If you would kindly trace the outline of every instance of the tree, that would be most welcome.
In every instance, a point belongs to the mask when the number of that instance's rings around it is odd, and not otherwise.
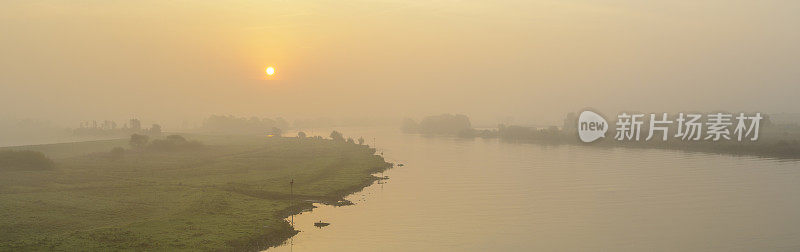
[[[163,139],[158,139],[154,140],[149,144],[148,148],[152,150],[168,151],[185,150],[196,149],[204,147],[203,143],[195,140],[190,141],[180,135],[170,135]]]
[[[290,124],[283,118],[278,118],[274,119],[253,117],[248,118],[244,117],[236,117],[229,115],[213,115],[203,121],[203,129],[215,132],[234,133],[254,133],[261,134],[265,133],[269,134],[278,135],[270,131],[274,128],[284,129],[289,128]]]
[[[346,142],[350,144],[355,144],[355,142],[353,138],[352,137],[348,137]]]
[[[282,131],[281,129],[276,127],[272,127],[271,132],[272,135],[279,137],[282,135]]]
[[[358,143],[359,145],[363,145],[365,141],[363,137],[359,137],[358,139]]]
[[[301,131],[297,133],[298,138],[306,138],[306,133]]]
[[[156,137],[161,136],[162,132],[161,126],[158,124],[153,124],[150,129],[150,132],[149,132],[151,136],[155,136]]]
[[[136,134],[132,134],[130,140],[129,139],[129,144],[134,147],[139,148],[143,147],[148,143],[149,139],[149,137],[145,135]]]
[[[330,137],[332,139],[338,141],[342,141],[344,140],[343,135],[339,132],[335,130],[331,132]]]

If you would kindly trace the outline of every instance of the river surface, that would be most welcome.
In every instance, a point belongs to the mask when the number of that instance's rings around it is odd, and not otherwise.
[[[547,146],[543,145],[503,143],[495,139],[464,139],[401,134],[396,130],[351,130],[341,130],[345,136],[364,136],[369,145],[375,144],[388,161],[406,164],[383,173],[391,178],[381,185],[377,183],[347,197],[356,205],[340,207],[320,205],[312,211],[293,216],[295,225],[301,232],[283,245],[267,251],[598,251],[799,251],[800,244],[800,162],[748,157],[649,149],[602,148],[576,145]],[[315,228],[313,223],[321,220],[332,224],[323,228]],[[328,135],[321,131],[310,135]]]

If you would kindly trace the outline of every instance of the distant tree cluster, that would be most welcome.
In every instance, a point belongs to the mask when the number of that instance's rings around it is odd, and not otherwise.
[[[363,145],[365,141],[363,137],[359,137],[356,141],[354,138],[350,137],[345,138],[342,133],[339,132],[335,130],[334,130],[330,133],[329,138],[330,136],[331,140],[341,142],[345,142],[349,144],[354,144]]]
[[[253,117],[249,118],[232,116],[212,115],[203,122],[203,129],[207,131],[223,133],[239,133],[276,134],[280,135],[282,133],[281,129],[285,129],[289,128],[289,123],[284,119],[279,117],[274,119]]]
[[[203,143],[196,140],[188,140],[180,135],[170,135],[162,139],[156,139],[150,142],[148,137],[144,135],[134,134],[130,137],[129,143],[133,148],[140,149],[146,148],[148,150],[166,151],[183,150],[196,149],[204,147]]]
[[[113,121],[107,120],[101,122],[95,121],[87,122],[81,122],[79,128],[73,130],[73,134],[79,136],[122,136],[136,133],[137,134],[141,134],[158,137],[162,134],[162,130],[160,124],[154,124],[148,129],[142,128],[141,123],[139,119],[130,119],[128,123],[124,124],[122,127],[117,127],[117,123]]]
[[[335,130],[333,131],[332,131],[330,135],[329,135],[332,140],[337,141],[344,141],[344,137],[343,137],[342,133],[339,132]]]
[[[469,119],[466,115],[456,114],[457,115],[449,114],[442,114],[440,115],[428,116],[424,118],[417,124],[413,119],[405,118],[402,125],[402,130],[407,133],[415,133],[439,135],[456,135],[471,131],[472,129],[471,123]]]
[[[274,136],[278,137],[282,136],[283,132],[284,131],[277,127],[272,127],[270,130],[270,134]]]
[[[130,138],[129,143],[132,147],[136,148],[140,148],[145,147],[149,140],[149,138],[147,135],[133,134],[132,134]]]
[[[204,147],[204,144],[196,140],[186,140],[183,136],[177,135],[171,135],[163,139],[157,139],[152,141],[148,147],[149,149],[156,150],[168,151],[179,150],[196,149]]]
[[[53,161],[46,157],[42,152],[26,150],[5,150],[0,152],[0,170],[6,171],[17,170],[43,170],[52,168],[54,164]]]

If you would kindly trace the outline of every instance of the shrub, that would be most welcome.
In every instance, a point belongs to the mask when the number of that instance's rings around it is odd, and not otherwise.
[[[136,134],[132,134],[130,139],[129,142],[130,145],[136,148],[140,148],[145,146],[149,140],[149,137],[145,135]]]
[[[53,161],[48,158],[41,152],[26,150],[19,151],[9,150],[4,151],[0,151],[0,170],[43,170],[53,168]]]
[[[190,141],[186,140],[183,136],[177,135],[171,135],[163,139],[153,140],[148,147],[149,149],[163,151],[183,150],[190,149],[195,149],[200,148],[204,146],[201,142],[194,140]]]

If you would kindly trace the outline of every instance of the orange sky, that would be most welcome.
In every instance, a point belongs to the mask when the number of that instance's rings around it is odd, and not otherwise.
[[[778,112],[798,112],[800,53],[800,1],[611,1],[285,1],[124,1],[7,1],[0,4],[0,107],[0,118],[38,118],[73,126],[80,120],[121,120],[133,115],[173,126],[184,120],[197,121],[213,113],[246,116],[283,116],[289,118],[325,116],[418,116],[447,112],[471,114],[475,121],[490,123],[510,118],[519,123],[555,123],[567,112],[591,106],[603,111],[629,110],[652,111],[718,110]],[[264,80],[264,68],[273,65],[278,70],[271,80]]]

